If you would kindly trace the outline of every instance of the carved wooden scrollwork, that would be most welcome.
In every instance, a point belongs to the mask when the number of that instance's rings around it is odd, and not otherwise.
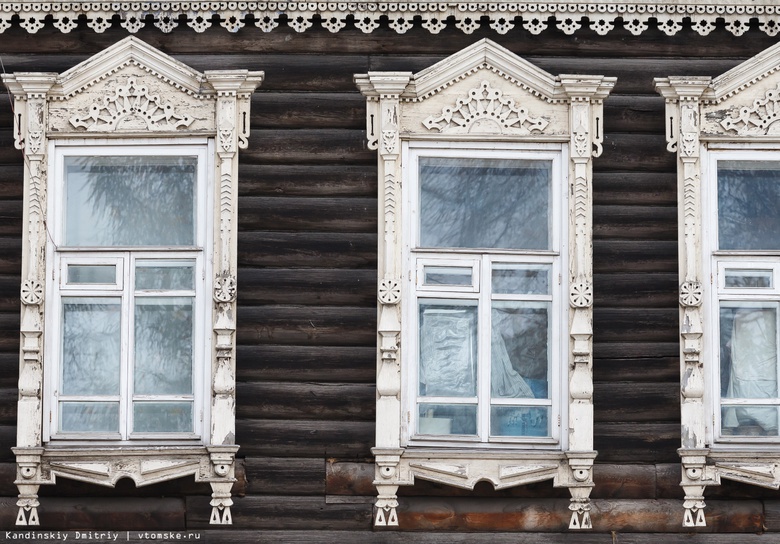
[[[469,91],[466,97],[458,99],[454,106],[444,108],[439,116],[430,116],[423,121],[423,125],[430,130],[434,130],[441,133],[495,132],[497,128],[499,133],[520,133],[527,134],[543,131],[549,123],[545,118],[530,116],[527,109],[516,105],[514,99],[504,96],[504,90],[493,88],[488,81],[483,81],[480,86]]]

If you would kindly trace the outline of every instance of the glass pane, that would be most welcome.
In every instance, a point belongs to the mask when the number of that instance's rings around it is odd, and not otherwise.
[[[419,305],[420,335],[419,392],[421,396],[469,397],[476,395],[477,375],[477,302],[465,301],[457,303],[445,304],[439,302],[421,301]]]
[[[511,264],[494,264],[492,272],[492,288],[494,294],[550,294],[551,265]]]
[[[138,290],[194,290],[194,263],[184,263],[175,265],[167,266],[158,265],[154,266],[138,262],[135,275],[135,288]]]
[[[116,265],[67,265],[67,282],[70,284],[116,284]]]
[[[477,407],[472,405],[419,404],[418,434],[433,435],[477,435]]]
[[[773,270],[757,270],[735,269],[725,269],[725,287],[730,288],[772,288]]]
[[[491,406],[491,436],[550,436],[549,421],[549,407],[527,407],[505,406]]]
[[[504,398],[549,398],[548,380],[550,364],[549,346],[550,334],[550,303],[538,302],[494,301],[492,309],[491,382],[492,396]]]
[[[197,171],[196,157],[158,156],[130,156],[94,157],[65,157],[65,244],[69,246],[193,246],[195,239],[195,198]]]
[[[151,395],[168,394],[192,394],[193,338],[193,299],[188,297],[157,297],[155,298],[136,298],[135,315],[135,346],[134,393]]]
[[[507,248],[516,249],[550,249],[550,203],[552,162],[544,160],[508,160],[486,159],[420,158],[420,243],[422,247]]]
[[[63,309],[62,352],[62,381],[61,394],[66,395],[118,395],[120,386],[121,344],[120,333],[121,307],[119,298],[80,298],[70,297],[62,299]]]
[[[60,402],[60,432],[110,432],[115,433],[119,432],[119,402]]]
[[[133,402],[133,422],[134,432],[193,432],[193,407],[191,402]]]
[[[722,423],[722,435],[727,436],[778,436],[778,415],[776,407],[747,406],[724,406],[722,409],[721,419]]]
[[[763,250],[780,249],[780,161],[719,161],[718,166],[718,193],[719,245],[720,249]]]
[[[456,267],[434,266],[424,266],[424,285],[471,286],[473,282],[472,276],[473,272],[471,267]]]
[[[778,398],[777,377],[777,304],[723,303],[720,309],[720,337],[721,397],[729,399],[757,399]]]

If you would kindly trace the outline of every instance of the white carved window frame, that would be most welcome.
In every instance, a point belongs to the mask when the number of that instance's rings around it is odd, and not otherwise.
[[[568,276],[562,269],[563,256],[567,254],[567,214],[562,212],[568,207],[567,174],[563,167],[563,157],[568,156],[568,145],[560,143],[544,143],[410,140],[402,137],[402,215],[404,238],[402,292],[409,294],[401,299],[402,325],[401,342],[407,353],[416,354],[419,348],[417,300],[435,290],[420,284],[422,266],[431,263],[452,266],[468,266],[473,260],[478,282],[488,282],[488,271],[482,263],[497,261],[502,264],[514,262],[526,264],[534,263],[551,264],[550,398],[551,437],[493,437],[488,439],[484,421],[480,421],[482,439],[477,442],[467,439],[437,439],[419,437],[412,432],[416,419],[418,364],[408,364],[406,373],[402,371],[402,430],[401,443],[403,447],[449,446],[476,447],[494,449],[522,447],[531,450],[559,450],[566,449],[568,414],[562,407],[562,399],[567,390],[561,377],[567,368],[563,361],[568,342],[564,333],[568,323],[568,312],[563,311],[568,289]],[[416,218],[419,214],[419,185],[416,161],[419,157],[542,160],[552,163],[550,221],[551,251],[491,250],[466,249],[462,251],[417,249],[419,233]],[[489,366],[479,363],[477,383],[489,383]],[[488,347],[491,340],[483,329],[477,342]],[[479,406],[497,401],[484,398],[488,394],[480,394]],[[457,293],[457,288],[447,287],[436,291]],[[481,293],[489,299],[479,301],[480,305],[489,301],[490,293]]]
[[[105,444],[117,443],[132,444],[205,444],[209,437],[210,407],[207,400],[210,396],[207,362],[211,347],[211,335],[207,334],[212,322],[207,296],[213,289],[213,276],[214,172],[214,140],[185,138],[86,140],[74,139],[49,141],[49,197],[47,205],[46,298],[52,311],[45,312],[44,364],[43,442],[54,441],[61,444],[71,440],[106,440]],[[194,261],[193,354],[193,413],[195,420],[194,432],[179,435],[126,437],[121,440],[111,435],[64,433],[57,431],[59,419],[56,394],[57,382],[62,365],[59,353],[62,321],[57,311],[63,296],[86,296],[73,293],[92,291],[101,296],[113,291],[115,295],[125,298],[130,287],[130,269],[134,260],[163,262],[167,260]],[[194,216],[196,223],[196,248],[177,248],[170,250],[131,248],[102,248],[98,250],[64,247],[64,217],[65,187],[63,158],[78,156],[122,156],[191,156],[197,158],[196,205]],[[103,264],[117,264],[118,286],[93,284],[76,286],[66,283],[67,265],[72,264]],[[128,373],[132,366],[123,352],[122,374]],[[120,422],[127,424],[129,414],[120,409]],[[123,306],[122,319],[126,328],[129,308]],[[128,385],[133,379],[128,375],[124,380]],[[119,397],[127,397],[127,391],[123,391]],[[122,403],[128,412],[126,398]]]
[[[723,156],[754,158],[758,156],[780,158],[780,134],[777,129],[775,113],[778,105],[780,82],[777,59],[780,54],[780,45],[775,45],[716,78],[696,76],[679,76],[655,79],[656,89],[666,100],[667,149],[676,154],[678,183],[678,221],[681,402],[681,442],[682,486],[685,492],[683,527],[701,527],[706,526],[704,492],[707,486],[719,485],[722,478],[773,488],[780,486],[780,476],[775,473],[780,460],[780,449],[776,440],[747,438],[723,439],[714,428],[719,422],[720,390],[719,385],[718,285],[717,262],[728,262],[727,252],[715,252],[713,228],[717,230],[716,199],[717,182],[714,161]],[[757,252],[754,259],[774,262],[780,260],[769,252]],[[731,260],[738,266],[746,265],[748,256],[744,254]]]
[[[24,153],[24,226],[22,238],[21,337],[16,459],[19,495],[17,525],[38,525],[38,487],[55,483],[58,476],[113,487],[119,479],[127,477],[140,486],[186,476],[212,485],[211,524],[231,524],[231,489],[235,480],[235,347],[238,150],[248,146],[250,97],[263,78],[263,73],[244,70],[217,70],[200,73],[131,36],[61,74],[33,72],[8,74],[2,77],[14,100],[15,146]],[[203,425],[198,439],[169,440],[151,437],[147,440],[116,442],[100,440],[52,440],[44,423],[50,383],[44,383],[51,354],[45,351],[56,298],[51,272],[59,260],[49,243],[54,209],[59,175],[55,158],[60,150],[75,145],[102,151],[142,145],[163,150],[180,145],[197,146],[206,163],[207,203],[197,217],[205,222],[203,254],[199,257],[206,271],[199,308],[207,338],[203,345]]]
[[[376,461],[375,485],[378,491],[375,526],[398,526],[398,485],[413,485],[415,477],[469,489],[484,479],[499,489],[552,479],[555,486],[568,488],[572,496],[570,529],[591,528],[589,495],[592,487],[593,444],[592,363],[592,158],[601,155],[603,131],[602,105],[615,83],[614,77],[548,74],[486,38],[416,74],[405,72],[373,72],[355,75],[355,81],[367,100],[367,133],[369,148],[378,150],[379,202],[377,382]],[[559,301],[567,334],[560,330],[564,347],[560,363],[562,426],[560,443],[548,448],[534,448],[528,440],[493,448],[427,444],[420,446],[404,443],[401,418],[407,413],[404,383],[406,341],[398,341],[409,317],[402,314],[402,298],[411,296],[408,275],[413,267],[404,258],[407,223],[402,187],[409,183],[404,146],[452,147],[460,150],[485,148],[514,149],[520,158],[524,149],[549,149],[559,153],[567,184],[564,190],[568,197],[555,205],[567,222],[560,237],[568,241],[567,251],[561,255],[561,267],[568,289]]]

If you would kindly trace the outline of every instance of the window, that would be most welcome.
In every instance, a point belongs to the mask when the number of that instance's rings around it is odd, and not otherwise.
[[[406,268],[414,272],[409,287],[414,296],[407,298],[406,322],[414,325],[402,341],[416,357],[416,365],[406,374],[408,399],[415,399],[409,410],[408,444],[436,441],[497,443],[555,444],[560,438],[560,370],[562,329],[560,302],[562,297],[560,204],[565,180],[561,170],[561,151],[528,148],[478,149],[455,145],[436,148],[412,145],[407,146],[409,208],[414,219]]]
[[[718,485],[723,478],[776,489],[780,484],[775,468],[780,461],[778,366],[778,315],[780,304],[780,139],[774,106],[780,79],[775,69],[780,46],[773,46],[718,77],[686,76],[655,79],[656,89],[666,100],[667,148],[677,154],[679,220],[678,224],[680,293],[681,441],[682,486],[685,492],[683,526],[696,527],[706,526],[704,493],[707,486]]]
[[[235,478],[235,343],[238,150],[248,147],[250,98],[264,73],[241,70],[196,71],[131,36],[61,74],[27,72],[3,75],[3,81],[14,99],[15,146],[24,153],[24,226],[22,231],[21,344],[16,456],[18,497],[17,525],[38,525],[38,489],[63,477],[109,487],[128,477],[140,486],[187,476],[211,485],[211,524],[231,524],[231,491]]]
[[[51,221],[49,298],[56,309],[48,314],[47,346],[50,423],[46,439],[98,438],[107,440],[158,439],[199,439],[202,435],[205,363],[211,339],[205,332],[210,321],[204,298],[209,289],[211,250],[207,241],[207,227],[213,198],[207,190],[210,171],[207,145],[120,145],[114,144],[95,146],[55,146],[51,171],[55,173],[50,212]]]
[[[397,526],[398,485],[414,485],[415,477],[471,490],[481,480],[503,488],[551,479],[572,494],[570,529],[590,528],[593,450],[591,196],[592,158],[601,153],[603,102],[616,80],[600,76],[552,76],[489,40],[482,40],[420,72],[373,72],[354,76],[367,101],[366,131],[369,147],[378,151],[379,207],[376,444],[375,448],[377,500],[375,526]]]
[[[713,285],[712,320],[718,342],[712,346],[719,371],[711,373],[717,380],[714,397],[718,399],[715,411],[715,441],[724,442],[778,438],[778,410],[780,406],[780,394],[778,390],[778,309],[780,305],[780,288],[777,274],[780,269],[780,167],[776,153],[750,151],[711,152],[708,164],[713,185],[708,201],[712,211],[708,215],[717,217],[717,229],[713,229],[710,242],[712,255],[711,268],[718,281]]]

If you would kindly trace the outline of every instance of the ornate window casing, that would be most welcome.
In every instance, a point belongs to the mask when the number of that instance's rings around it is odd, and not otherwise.
[[[141,1],[120,4],[86,1],[55,3],[25,0],[0,4],[0,33],[14,24],[13,17],[19,15],[18,25],[33,34],[47,25],[47,15],[54,27],[65,33],[78,27],[80,17],[94,32],[105,32],[116,19],[127,32],[135,33],[144,27],[149,17],[156,28],[167,33],[184,24],[197,32],[203,32],[216,23],[233,33],[252,23],[266,33],[284,24],[299,33],[318,25],[334,33],[351,26],[369,34],[385,22],[401,35],[417,25],[436,35],[449,26],[469,35],[485,25],[501,35],[520,28],[535,35],[554,28],[570,35],[585,27],[602,36],[621,26],[636,36],[655,26],[669,36],[677,34],[688,24],[698,35],[709,35],[721,20],[729,32],[736,36],[744,34],[755,20],[762,32],[774,37],[780,30],[780,10],[773,0],[532,0],[520,3],[512,2],[465,3],[460,1],[376,2],[279,1]]]
[[[483,479],[500,489],[549,479],[572,492],[570,529],[591,528],[589,496],[593,485],[592,322],[592,159],[602,153],[602,104],[616,81],[612,77],[578,75],[552,76],[489,40],[482,40],[420,72],[371,72],[354,76],[367,101],[368,147],[378,150],[379,196],[377,405],[375,457],[377,498],[375,526],[398,525],[396,489],[419,478],[470,489]],[[524,348],[541,361],[541,375],[521,375],[526,371],[516,353]],[[480,226],[469,226],[441,212],[456,204],[456,219],[469,206]],[[451,238],[453,230],[468,236]]]
[[[776,489],[780,486],[780,439],[777,422],[780,394],[778,390],[777,326],[778,286],[780,267],[780,187],[780,134],[777,111],[780,82],[780,46],[774,46],[718,77],[673,77],[656,79],[656,90],[665,97],[668,150],[677,154],[681,361],[681,438],[682,486],[685,491],[684,527],[705,526],[703,490],[724,478]]]
[[[212,485],[212,524],[230,524],[235,453],[235,334],[238,150],[247,147],[250,96],[263,79],[263,73],[236,70],[199,73],[131,36],[63,73],[13,73],[2,78],[14,98],[15,146],[24,152],[24,218],[21,298],[21,339],[16,458],[19,495],[17,525],[38,525],[38,489],[63,477],[110,487],[126,476],[140,486],[189,475]],[[106,381],[84,380],[95,372],[75,350],[73,345],[100,360],[112,360]],[[160,385],[149,379],[151,370],[163,368],[162,376],[191,372],[192,376]],[[147,338],[162,331],[166,341]]]

